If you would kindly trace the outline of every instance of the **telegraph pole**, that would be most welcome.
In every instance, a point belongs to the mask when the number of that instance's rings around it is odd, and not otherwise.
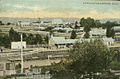
[[[21,35],[21,73],[23,73],[23,47],[22,43],[23,39],[22,32]]]
[[[23,67],[24,69],[23,62],[23,36],[21,32],[21,75],[23,72]],[[20,27],[21,29],[21,21],[19,21]]]

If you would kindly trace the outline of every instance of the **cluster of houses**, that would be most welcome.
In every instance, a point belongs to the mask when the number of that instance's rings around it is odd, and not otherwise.
[[[106,29],[98,28],[91,28],[90,33],[89,31],[90,37],[91,38],[85,39],[84,37],[85,31],[84,33],[84,29],[85,28],[81,27],[78,29],[74,29],[75,24],[73,23],[66,23],[64,22],[60,19],[55,19],[52,21],[48,21],[32,22],[33,23],[27,22],[18,22],[18,24],[16,25],[25,27],[28,26],[37,26],[41,29],[43,29],[46,27],[43,27],[44,25],[49,27],[53,27],[52,32],[53,30],[53,36],[52,34],[49,38],[48,46],[50,49],[67,48],[72,48],[75,43],[78,42],[90,42],[92,40],[96,40],[94,39],[98,38],[103,41],[104,44],[108,46],[110,46],[114,45],[115,40],[116,41],[120,41],[120,26],[116,26],[112,28],[115,32],[115,36],[113,40],[112,36],[111,38],[107,38],[106,35]],[[0,76],[15,74],[16,74],[15,68],[15,64],[11,62],[0,62]],[[26,41],[22,41],[24,42],[11,42],[11,49],[16,49],[27,48],[27,46]],[[76,32],[77,36],[78,37],[74,39],[70,39],[71,32],[74,30]],[[39,73],[40,70],[36,69],[34,71],[38,73]],[[27,70],[25,71],[28,73],[31,71]]]
[[[48,26],[57,25],[64,24],[64,22],[60,19],[54,19],[51,21],[45,21],[33,22],[22,22],[22,21],[15,24],[18,26],[24,26],[22,27],[27,26],[41,26],[45,25]]]
[[[76,39],[70,39],[63,37],[55,37],[51,36],[49,42],[49,47],[54,49],[55,48],[67,48],[65,47],[69,48],[73,46],[76,42],[86,42],[84,41],[89,42],[91,42],[89,41],[94,40],[97,38],[92,38],[86,39],[82,38]],[[102,38],[101,39],[105,45],[109,46],[114,45],[114,40],[115,39],[111,38],[104,37]]]
[[[119,41],[120,39],[120,26],[116,26],[113,28],[115,32],[115,36],[114,40],[113,38],[107,38],[106,35],[106,29],[100,28],[91,28],[90,32],[89,33],[90,37],[89,39],[85,39],[84,36],[85,32],[84,31],[84,27],[81,27],[78,29],[73,28],[75,27],[75,21],[74,23],[70,22],[72,23],[65,22],[61,19],[55,19],[51,21],[43,21],[28,23],[30,22],[23,22],[19,23],[18,21],[18,25],[25,26],[39,26],[39,29],[37,30],[42,29],[43,32],[46,27],[43,26],[46,25],[48,27],[53,27],[52,32],[53,34],[54,35],[49,38],[49,45],[48,45],[51,49],[51,47],[62,48],[68,47],[72,46],[76,41],[82,42],[80,41],[86,41],[93,40],[97,38],[100,38],[103,42],[105,44],[108,46],[114,45],[115,40],[116,41]],[[17,42],[17,45],[15,42],[12,42],[11,44],[11,48],[14,49],[20,48],[20,44],[18,44],[20,42]],[[75,33],[76,31],[77,37],[76,39],[70,39],[71,33],[74,29]],[[26,48],[26,43],[25,41],[23,45],[25,45],[24,48]],[[80,26],[79,22],[78,25],[79,26]]]

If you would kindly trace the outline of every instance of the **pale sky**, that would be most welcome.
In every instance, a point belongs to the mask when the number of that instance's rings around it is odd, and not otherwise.
[[[41,17],[39,18],[50,17],[59,17],[63,18],[65,17],[69,18],[74,17],[78,18],[85,17],[102,18],[120,18],[120,1],[107,1],[109,0],[103,1],[104,0],[100,1],[80,0],[0,0],[0,17],[25,17],[34,18]]]

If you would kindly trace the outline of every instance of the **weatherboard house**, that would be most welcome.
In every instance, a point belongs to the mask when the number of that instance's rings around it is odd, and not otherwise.
[[[53,48],[57,48],[55,47],[60,48],[65,48],[69,46],[73,45],[73,43],[76,43],[74,42],[78,40],[66,39],[64,38],[66,37],[55,37],[51,36],[51,38],[49,40],[49,47]]]
[[[83,39],[85,38],[75,39],[67,39],[64,37],[55,37],[51,36],[49,40],[49,47],[52,48],[68,48],[74,45],[77,41],[80,42],[84,42],[85,41],[90,42],[91,40],[95,40],[95,38]],[[103,37],[105,38],[101,38],[101,39],[105,45],[110,46],[114,44],[114,39],[112,38]]]

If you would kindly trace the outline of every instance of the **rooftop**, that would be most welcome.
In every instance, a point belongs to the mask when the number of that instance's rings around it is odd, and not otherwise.
[[[87,41],[88,42],[92,40],[96,40],[94,38],[84,39],[85,38],[75,39],[67,39],[64,37],[51,37],[55,43],[56,44],[72,44],[78,41],[78,42]],[[113,38],[109,38],[105,37],[101,39],[105,42],[111,41],[115,41],[114,40]]]
[[[120,26],[114,26],[113,28],[115,32],[120,32]]]

